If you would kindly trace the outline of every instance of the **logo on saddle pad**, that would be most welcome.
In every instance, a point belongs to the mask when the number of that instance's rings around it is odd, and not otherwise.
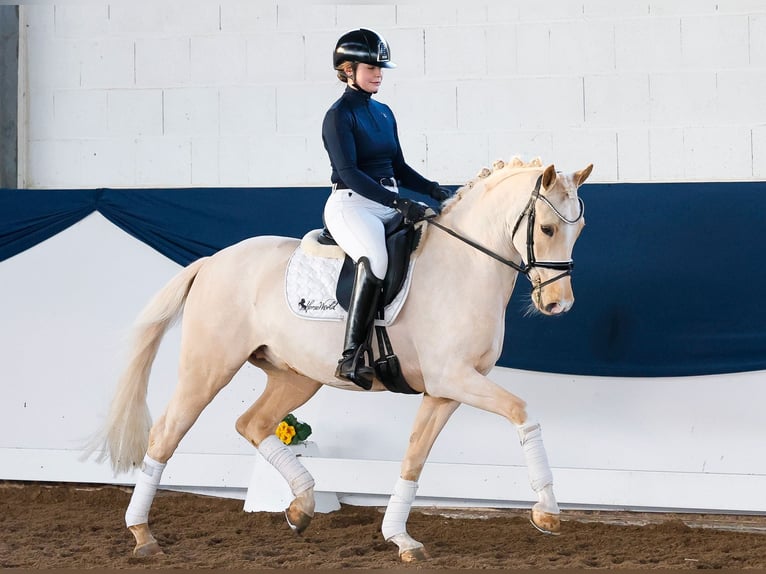
[[[320,230],[314,230],[307,235],[293,253],[287,265],[285,277],[285,289],[286,301],[291,311],[300,318],[315,320],[345,321],[347,313],[338,301],[336,294],[336,287],[346,254],[336,245],[324,245],[317,243],[315,238]],[[407,276],[401,289],[395,297],[385,308],[385,319],[375,323],[387,326],[393,322],[400,311],[409,290],[411,272],[415,258],[410,261]]]
[[[338,301],[334,299],[322,301],[307,300],[303,297],[298,303],[299,310],[307,313],[317,311],[332,311],[339,305]]]

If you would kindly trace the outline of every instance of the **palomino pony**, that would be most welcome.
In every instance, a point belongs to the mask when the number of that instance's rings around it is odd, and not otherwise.
[[[544,168],[539,160],[526,164],[515,158],[508,166],[499,160],[444,204],[441,214],[427,224],[428,232],[417,251],[408,297],[388,332],[408,384],[423,395],[403,462],[382,522],[383,538],[396,544],[403,562],[427,559],[426,548],[407,533],[406,524],[417,490],[419,477],[435,439],[461,402],[503,416],[517,428],[532,488],[539,496],[531,511],[531,522],[542,532],[557,534],[560,528],[559,509],[552,488],[553,481],[537,421],[528,419],[525,401],[486,378],[501,353],[504,331],[504,314],[519,272],[531,279],[533,305],[541,314],[556,315],[569,311],[574,301],[570,279],[573,246],[584,224],[583,205],[576,192],[592,171],[592,164],[570,175],[558,174],[552,164]],[[146,556],[163,553],[150,531],[147,517],[165,465],[204,408],[248,360],[267,373],[264,393],[236,420],[236,429],[284,476],[295,497],[285,512],[289,526],[298,533],[306,529],[314,514],[314,480],[292,451],[275,438],[275,429],[284,416],[308,401],[324,385],[359,391],[357,386],[333,377],[344,334],[343,322],[303,320],[288,310],[284,287],[286,267],[300,240],[263,235],[246,240],[184,267],[152,300],[136,321],[136,339],[127,368],[120,380],[103,433],[98,439],[117,473],[141,466],[125,520],[136,540],[135,555]],[[165,331],[184,312],[178,383],[164,414],[152,425],[146,399],[151,366]],[[372,391],[386,390],[376,379]],[[444,308],[453,310],[448,318],[441,313]]]

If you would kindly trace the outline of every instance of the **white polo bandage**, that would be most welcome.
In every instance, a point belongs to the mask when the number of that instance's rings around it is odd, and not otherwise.
[[[265,460],[269,462],[285,479],[288,483],[293,494],[297,496],[301,493],[313,487],[315,483],[313,477],[297,458],[294,452],[289,449],[276,435],[270,435],[259,444],[258,450]]]
[[[148,519],[149,511],[157,490],[166,463],[159,463],[145,454],[138,476],[129,505],[126,511],[125,518],[127,527],[148,523]]]
[[[539,492],[546,486],[553,483],[553,477],[549,465],[542,439],[540,424],[525,424],[517,426],[517,430],[528,471],[531,486],[534,491]]]
[[[398,534],[406,533],[406,523],[413,503],[415,499],[418,486],[417,482],[406,480],[400,477],[395,484],[394,490],[386,509],[382,524],[382,534],[387,541]]]

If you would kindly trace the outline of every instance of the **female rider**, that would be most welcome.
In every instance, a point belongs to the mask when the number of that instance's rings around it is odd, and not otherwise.
[[[373,370],[365,365],[364,348],[375,314],[388,263],[385,241],[384,223],[400,214],[410,221],[419,221],[425,217],[427,205],[398,196],[398,185],[432,197],[441,202],[450,197],[451,191],[432,181],[426,179],[405,163],[398,137],[396,121],[390,107],[371,98],[377,93],[382,81],[382,68],[392,68],[396,66],[390,59],[390,49],[384,38],[372,30],[361,28],[345,33],[337,42],[333,56],[333,64],[339,80],[347,86],[342,95],[328,110],[323,121],[322,135],[332,168],[332,192],[324,207],[324,218],[327,228],[337,243],[355,262],[355,279],[349,306],[343,352],[334,376],[351,381],[369,391],[372,385]]]

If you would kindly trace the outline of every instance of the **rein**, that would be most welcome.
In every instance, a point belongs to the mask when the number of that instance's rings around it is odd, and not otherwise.
[[[428,223],[471,246],[475,249],[510,267],[523,274],[533,283],[533,291],[538,290],[547,285],[571,274],[574,266],[573,260],[561,261],[537,261],[534,255],[534,237],[535,205],[538,199],[542,201],[564,222],[568,224],[574,224],[584,216],[584,202],[578,197],[580,210],[578,216],[571,220],[567,218],[545,197],[540,195],[540,191],[542,180],[542,174],[537,180],[528,203],[517,219],[511,235],[512,241],[525,215],[527,219],[527,264],[523,260],[519,263],[504,258],[491,250],[443,225],[433,219],[429,219]],[[530,270],[536,267],[559,270],[563,272],[546,281],[535,283],[529,276]]]

